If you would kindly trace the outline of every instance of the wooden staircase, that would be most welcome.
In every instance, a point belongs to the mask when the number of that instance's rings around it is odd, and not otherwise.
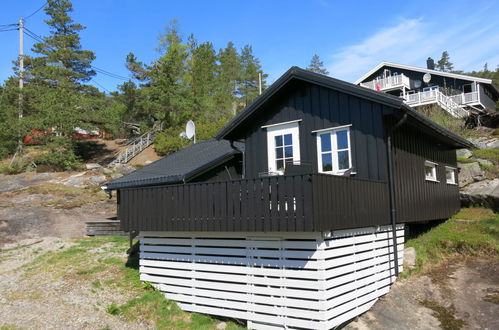
[[[128,147],[123,151],[117,154],[115,158],[108,165],[108,167],[113,167],[121,162],[123,164],[128,162],[142,151],[153,143],[155,137],[161,130],[145,133],[139,137],[135,139],[130,142]]]

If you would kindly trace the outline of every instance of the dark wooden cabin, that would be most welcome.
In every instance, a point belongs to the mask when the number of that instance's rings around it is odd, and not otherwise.
[[[141,279],[152,283],[185,310],[248,320],[248,328],[297,328],[330,329],[369,309],[378,297],[386,293],[402,267],[404,224],[447,218],[459,210],[459,202],[455,148],[473,147],[468,141],[436,124],[414,110],[397,97],[293,67],[218,133],[217,140],[198,143],[108,184],[103,188],[118,191],[118,214],[123,231],[138,231],[141,243]]]

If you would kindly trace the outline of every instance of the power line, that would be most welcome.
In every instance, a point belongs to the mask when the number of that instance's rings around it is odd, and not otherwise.
[[[108,71],[97,67],[92,65],[90,65],[90,67],[99,73],[110,77],[115,79],[127,81],[131,79]],[[39,42],[42,43],[44,42],[43,38],[32,31],[25,27],[25,33],[28,32],[28,36],[29,36]],[[49,46],[48,48],[54,51],[55,51],[55,49]]]
[[[43,6],[42,6],[32,13],[24,18],[26,20],[37,13],[38,12],[42,9],[47,5],[48,5],[48,1],[46,2],[45,2]]]
[[[0,29],[0,32],[5,32],[9,31],[18,30],[18,28],[11,28],[9,29]]]

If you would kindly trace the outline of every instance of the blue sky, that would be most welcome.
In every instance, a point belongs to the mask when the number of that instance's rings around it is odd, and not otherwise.
[[[102,69],[124,76],[129,76],[123,62],[128,52],[134,52],[139,60],[149,63],[160,55],[155,50],[158,35],[172,18],[179,19],[181,32],[185,38],[192,32],[199,42],[211,41],[217,50],[232,40],[239,49],[246,44],[252,45],[254,53],[261,61],[264,71],[269,74],[268,82],[272,82],[293,65],[306,67],[314,54],[318,54],[328,68],[331,76],[352,82],[381,61],[387,61],[424,67],[427,56],[439,59],[443,50],[447,50],[456,69],[468,71],[482,69],[485,62],[494,70],[499,64],[499,7],[497,1],[413,1],[409,2],[393,1],[370,1],[286,0],[219,1],[113,0],[73,0],[74,20],[88,27],[81,35],[83,48],[94,51],[97,57],[93,64]],[[25,17],[43,5],[43,0],[25,0],[19,6],[19,0],[1,0],[0,25],[14,23],[21,17]],[[18,31],[0,32],[0,82],[12,74],[11,61],[18,56]],[[47,16],[41,11],[27,20],[26,27],[41,36],[49,34],[43,19]],[[121,81],[98,74],[94,80],[109,90],[114,90]],[[31,55],[32,40],[25,36],[25,52]]]

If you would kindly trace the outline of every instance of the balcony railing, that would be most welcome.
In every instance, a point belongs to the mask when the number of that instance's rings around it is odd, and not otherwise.
[[[384,91],[392,89],[400,88],[404,87],[408,89],[410,88],[410,81],[409,77],[405,76],[403,73],[398,75],[388,76],[388,77],[371,81],[370,82],[362,83],[359,85],[375,90],[380,91]]]
[[[463,105],[478,103],[479,99],[478,92],[471,92],[467,93],[464,93],[456,95],[451,96],[452,100],[458,104]]]
[[[294,232],[311,231],[327,231],[343,228],[355,228],[389,223],[388,188],[386,182],[322,174],[306,174],[304,175],[286,175],[253,179],[225,181],[124,189],[120,191],[118,213],[123,231],[212,231],[269,232],[290,231]]]
[[[416,107],[435,103],[454,117],[458,118],[462,118],[468,116],[468,111],[466,110],[458,103],[451,97],[447,96],[441,92],[437,89],[433,90],[425,91],[405,95],[405,102],[409,105]]]

